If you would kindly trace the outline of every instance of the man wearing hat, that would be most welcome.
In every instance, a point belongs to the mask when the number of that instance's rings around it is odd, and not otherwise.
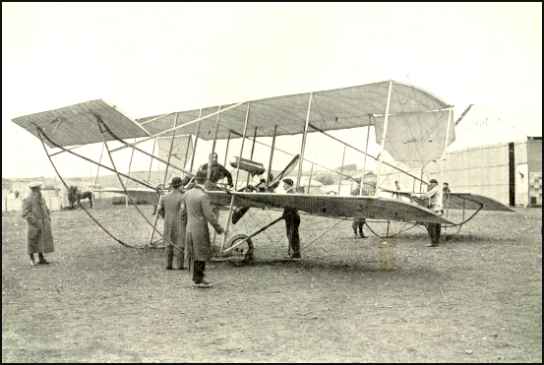
[[[185,244],[186,224],[187,220],[184,202],[183,180],[179,177],[174,177],[170,184],[172,191],[161,199],[160,198],[158,213],[164,220],[163,233],[163,238],[166,244],[166,270],[173,270],[172,262],[175,255],[176,257],[177,267],[180,271],[184,269],[184,258]],[[174,247],[176,252],[174,253]]]
[[[31,194],[23,200],[22,211],[22,217],[26,219],[28,225],[27,238],[27,251],[30,257],[30,265],[35,266],[34,253],[38,253],[39,260],[37,264],[48,264],[43,255],[45,253],[49,253],[54,251],[54,246],[51,228],[50,213],[41,194],[41,183],[34,182],[28,185],[31,190]]]
[[[224,230],[217,220],[217,216],[212,208],[209,198],[206,193],[203,185],[206,181],[206,171],[199,170],[196,175],[194,187],[185,193],[185,203],[187,215],[186,244],[186,257],[191,270],[193,285],[198,288],[210,288],[212,284],[204,280],[204,274],[206,261],[210,259],[212,252],[208,224],[209,222],[218,234],[222,234]]]
[[[295,259],[301,259],[300,246],[300,241],[298,229],[300,224],[300,217],[298,213],[297,209],[289,207],[284,207],[283,217],[286,223],[286,231],[289,244],[288,254],[290,258]],[[294,183],[292,179],[286,178],[281,181],[284,183],[283,187],[286,193],[295,193]]]
[[[422,199],[428,200],[425,205],[435,213],[439,215],[443,215],[443,197],[442,199],[443,191],[439,185],[437,180],[433,178],[434,179],[429,180],[429,184],[426,193],[418,194],[412,194],[412,197],[416,197]],[[440,236],[441,230],[441,223],[429,223],[425,225],[427,229],[431,238],[431,243],[426,246],[428,247],[437,247],[439,243]]]

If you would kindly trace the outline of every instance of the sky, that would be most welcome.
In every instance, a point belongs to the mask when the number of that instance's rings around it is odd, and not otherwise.
[[[132,119],[158,114],[273,96],[343,87],[390,79],[418,86],[454,106],[457,118],[470,103],[476,105],[456,129],[455,148],[503,142],[542,134],[542,11],[540,3],[282,3],[2,3],[2,178],[55,176],[38,139],[12,122],[11,118],[101,98]],[[307,147],[307,157],[329,167],[337,167],[341,163],[343,147],[321,136],[310,136]],[[59,166],[66,176],[94,175],[97,168],[72,158],[58,157]],[[278,147],[297,154],[302,137],[278,138]],[[366,137],[363,129],[336,134],[361,147]],[[349,151],[344,162],[362,164],[362,156]],[[150,160],[140,156],[132,169],[148,169]],[[266,148],[257,147],[255,158],[268,162]],[[119,165],[127,168],[129,152],[116,156]],[[279,168],[289,158],[278,152],[274,168]],[[85,152],[98,159],[100,146],[90,146]],[[197,155],[197,163],[204,161],[206,153]],[[144,147],[151,152],[152,143]]]

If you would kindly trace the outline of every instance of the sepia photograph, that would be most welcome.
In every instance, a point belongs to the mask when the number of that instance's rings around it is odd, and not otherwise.
[[[127,363],[311,363],[542,363],[542,2],[389,3],[297,2],[238,3],[96,2],[2,2],[2,363],[108,362]]]

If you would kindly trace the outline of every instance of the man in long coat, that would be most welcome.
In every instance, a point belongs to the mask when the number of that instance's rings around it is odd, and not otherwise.
[[[184,255],[186,228],[186,223],[187,219],[184,202],[183,181],[180,177],[174,177],[171,182],[172,191],[161,199],[160,198],[158,213],[164,220],[163,233],[163,238],[166,244],[166,270],[173,270],[173,262],[174,256],[176,257],[177,267],[180,271],[184,269]]]
[[[217,221],[217,217],[213,210],[203,185],[206,180],[206,173],[200,170],[195,177],[196,185],[185,194],[185,202],[187,213],[186,248],[187,256],[192,275],[192,279],[195,287],[203,288],[212,287],[210,283],[204,280],[205,263],[211,258],[211,244],[209,234],[208,223],[210,223],[218,234],[222,234],[224,231],[222,227]]]
[[[22,217],[26,219],[28,225],[27,238],[27,252],[30,257],[30,263],[33,267],[36,264],[34,260],[34,253],[38,253],[39,259],[38,264],[48,264],[43,255],[45,253],[50,253],[54,251],[54,246],[51,228],[50,213],[41,194],[41,183],[30,183],[31,194],[23,200],[22,213]]]

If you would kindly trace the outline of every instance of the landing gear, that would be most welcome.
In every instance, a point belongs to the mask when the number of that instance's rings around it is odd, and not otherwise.
[[[238,245],[231,250],[230,250],[228,255],[229,261],[235,264],[241,265],[248,264],[252,262],[254,258],[254,247],[253,243],[248,235],[242,234],[237,234],[232,237],[227,241],[225,245],[225,250],[233,246]]]

